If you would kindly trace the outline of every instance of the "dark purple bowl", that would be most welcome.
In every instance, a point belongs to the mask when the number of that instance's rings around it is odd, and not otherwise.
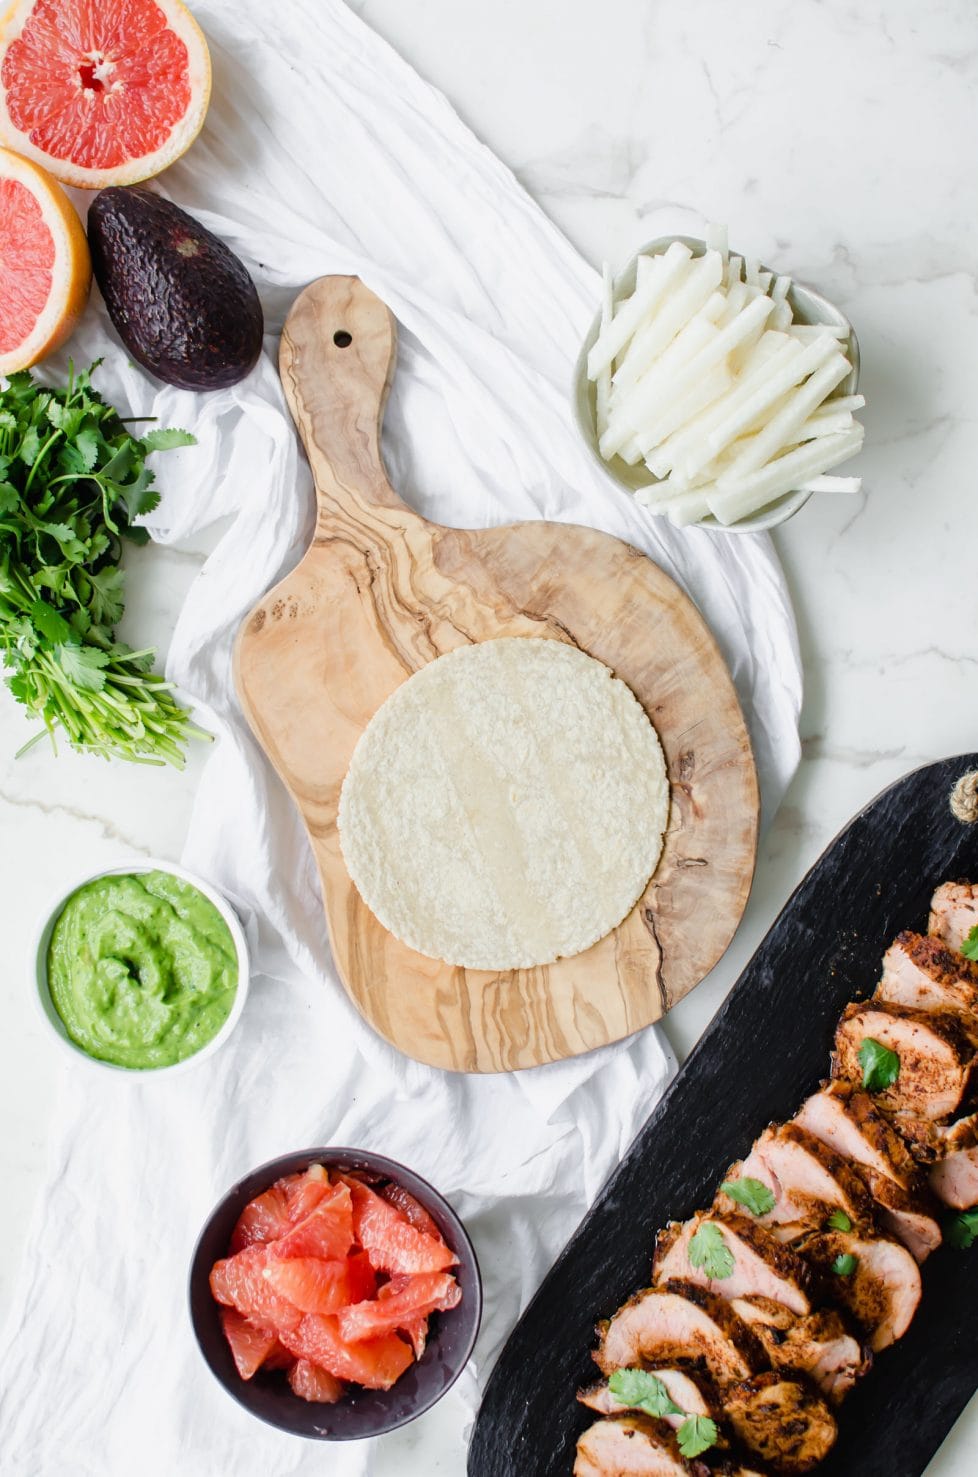
[[[202,1230],[192,1257],[189,1287],[190,1310],[194,1333],[206,1363],[226,1391],[253,1415],[278,1428],[303,1437],[326,1440],[351,1440],[380,1435],[406,1424],[433,1406],[452,1386],[469,1360],[479,1328],[482,1308],[482,1285],[474,1250],[464,1226],[449,1204],[425,1181],[399,1163],[368,1151],[325,1147],[296,1152],[263,1164],[235,1185],[219,1202]],[[388,1391],[371,1391],[353,1385],[336,1405],[310,1403],[294,1395],[283,1372],[259,1370],[251,1380],[244,1381],[237,1372],[221,1326],[219,1308],[209,1289],[209,1275],[214,1262],[226,1255],[233,1229],[245,1204],[284,1175],[303,1171],[314,1163],[345,1172],[356,1171],[398,1184],[410,1192],[432,1216],[445,1240],[459,1259],[455,1272],[462,1294],[460,1305],[449,1312],[432,1315],[428,1342],[423,1354]]]

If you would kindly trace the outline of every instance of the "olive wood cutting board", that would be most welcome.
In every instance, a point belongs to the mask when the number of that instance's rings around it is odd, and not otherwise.
[[[439,1067],[467,1071],[509,1070],[570,1056],[626,1036],[660,1017],[710,970],[727,946],[742,916],[753,874],[758,816],[757,786],[749,739],[732,683],[714,639],[691,601],[652,561],[621,541],[587,528],[541,522],[467,531],[434,525],[405,505],[387,480],[380,449],[380,426],[395,359],[396,327],[388,308],[356,278],[335,276],[314,281],[298,298],[283,330],[280,365],[285,394],[309,456],[319,504],[314,538],[301,563],[246,617],[235,649],[236,684],[251,727],[302,814],[318,864],[334,960],[351,998],[376,1030],[408,1055]],[[547,967],[509,972],[475,971],[443,964],[409,949],[383,928],[360,898],[344,866],[337,831],[338,796],[355,744],[375,711],[415,670],[462,644],[503,637],[542,637],[572,643],[615,670],[645,706],[664,746],[671,785],[671,817],[661,861],[644,895],[619,927],[584,953]]]
[[[597,1323],[648,1282],[655,1229],[709,1204],[725,1172],[770,1121],[787,1119],[826,1074],[834,1027],[845,1004],[875,987],[885,947],[903,927],[926,932],[930,895],[945,880],[978,878],[978,824],[965,825],[949,811],[949,793],[959,777],[978,768],[978,753],[918,769],[885,791],[838,836],[792,896],[706,1032],[551,1270],[508,1341],[489,1381],[470,1446],[468,1477],[570,1477],[577,1437],[595,1417],[575,1401],[575,1391],[599,1378],[591,1357]],[[924,1263],[922,1300],[907,1335],[883,1354],[840,1409],[840,1439],[817,1477],[919,1477],[978,1384],[978,1246],[965,1253],[944,1246]]]

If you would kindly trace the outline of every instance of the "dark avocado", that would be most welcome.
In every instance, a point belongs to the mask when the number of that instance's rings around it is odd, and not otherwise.
[[[212,390],[236,384],[254,367],[262,348],[263,314],[255,286],[245,267],[229,248],[179,207],[142,187],[108,187],[98,195],[89,209],[88,234],[94,273],[114,326],[132,357],[163,381],[182,388]]]

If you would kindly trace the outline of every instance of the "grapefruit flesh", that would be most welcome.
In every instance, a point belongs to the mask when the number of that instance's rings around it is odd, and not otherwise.
[[[211,1293],[220,1304],[233,1307],[241,1314],[265,1327],[280,1331],[284,1328],[297,1326],[302,1316],[301,1311],[277,1293],[264,1274],[267,1260],[267,1248],[253,1246],[215,1264],[210,1275]]]
[[[350,1191],[346,1185],[328,1186],[326,1193],[316,1206],[273,1244],[273,1253],[276,1258],[287,1259],[294,1257],[320,1257],[326,1259],[338,1259],[346,1256],[354,1243],[353,1214]]]
[[[344,1259],[327,1260],[316,1257],[297,1257],[282,1261],[270,1256],[265,1269],[265,1276],[274,1292],[305,1313],[329,1314],[371,1297],[376,1289],[376,1278],[367,1258],[361,1255]]]
[[[357,1180],[348,1181],[353,1203],[353,1225],[355,1238],[369,1254],[375,1267],[393,1274],[443,1271],[457,1262],[457,1258],[440,1238],[433,1237],[413,1227],[397,1209]]]
[[[341,1398],[344,1391],[344,1385],[333,1376],[309,1361],[300,1358],[293,1366],[289,1374],[289,1382],[294,1393],[301,1398],[311,1402],[324,1403],[335,1403]]]
[[[409,1223],[426,1234],[440,1240],[441,1236],[437,1223],[429,1213],[411,1193],[398,1184],[390,1182],[380,1188],[378,1193],[403,1214]]]
[[[229,1344],[237,1371],[243,1379],[249,1380],[268,1358],[278,1344],[278,1337],[274,1331],[262,1328],[252,1323],[233,1308],[222,1307],[220,1313],[222,1328]]]
[[[343,1308],[337,1319],[339,1330],[344,1339],[351,1342],[370,1340],[408,1327],[435,1311],[447,1311],[457,1306],[462,1294],[453,1276],[443,1273],[397,1277],[384,1286],[376,1300],[368,1300]]]
[[[249,1202],[240,1216],[232,1234],[229,1250],[233,1254],[252,1244],[264,1245],[289,1231],[291,1225],[286,1191],[279,1182]]]
[[[281,1335],[282,1343],[299,1358],[305,1358],[339,1379],[353,1382],[372,1389],[389,1389],[414,1361],[413,1351],[409,1344],[390,1334],[365,1342],[343,1340],[335,1316],[306,1315],[296,1329],[284,1330]]]
[[[74,328],[86,304],[91,279],[91,263],[81,222],[61,187],[44,170],[0,148],[0,375],[29,367],[64,342]]]
[[[2,23],[0,47],[0,133],[9,146],[46,166],[62,182],[85,188],[134,183],[157,174],[185,151],[201,129],[209,100],[211,77],[209,55],[203,34],[180,0],[15,0]]]

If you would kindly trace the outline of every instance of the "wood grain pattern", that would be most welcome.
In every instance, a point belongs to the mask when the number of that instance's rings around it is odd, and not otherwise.
[[[396,332],[389,310],[355,278],[331,277],[314,282],[296,301],[282,335],[281,370],[287,398],[308,454],[317,487],[318,515],[313,543],[298,567],[263,599],[242,626],[236,650],[237,689],[253,730],[302,813],[317,858],[335,962],[350,995],[373,1027],[410,1056],[440,1067],[466,1071],[510,1070],[573,1055],[628,1035],[655,1020],[704,976],[724,951],[742,915],[753,875],[759,802],[749,740],[732,684],[715,642],[692,603],[654,563],[623,542],[586,528],[535,522],[484,530],[458,530],[432,525],[404,504],[386,479],[378,433],[394,364]],[[336,820],[340,787],[356,742],[377,708],[413,671],[459,645],[502,636],[534,636],[574,643],[609,666],[632,688],[658,729],[670,771],[672,810],[663,857],[646,893],[619,928],[583,954],[543,968],[506,973],[465,970],[424,957],[394,939],[371,914],[348,878],[339,847]]]
[[[978,824],[965,825],[952,816],[948,802],[956,779],[978,766],[978,754],[969,754],[915,771],[883,793],[838,836],[789,900],[708,1029],[554,1265],[505,1346],[486,1389],[467,1460],[470,1477],[571,1477],[577,1435],[595,1418],[575,1401],[575,1390],[595,1380],[595,1326],[649,1280],[655,1229],[710,1203],[718,1182],[769,1121],[785,1121],[827,1073],[834,1026],[847,1002],[873,992],[885,947],[902,928],[926,929],[930,896],[939,882],[962,877],[978,880]],[[978,1278],[974,1274],[978,1248],[966,1254],[944,1247],[924,1264],[922,1301],[906,1337],[883,1353],[841,1409],[839,1442],[817,1477],[919,1477],[978,1384]]]

